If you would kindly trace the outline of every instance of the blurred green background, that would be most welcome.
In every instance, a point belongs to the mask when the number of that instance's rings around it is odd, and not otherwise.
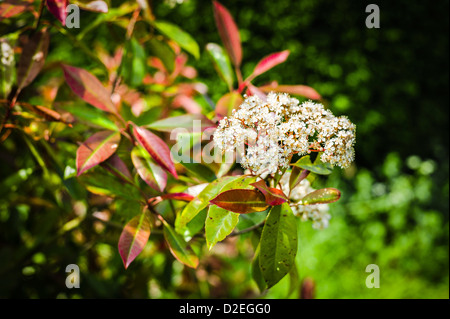
[[[315,298],[449,298],[449,245],[448,60],[448,1],[437,1],[430,4],[406,1],[377,1],[381,14],[381,29],[368,29],[365,25],[367,2],[307,0],[291,1],[248,0],[244,1],[222,1],[234,17],[240,29],[243,46],[243,74],[247,77],[261,58],[273,52],[289,49],[291,53],[287,61],[261,76],[254,83],[258,85],[275,80],[282,84],[303,84],[316,88],[335,115],[346,114],[357,127],[356,164],[346,171],[336,169],[326,182],[328,187],[338,187],[343,193],[341,200],[331,205],[330,228],[316,232],[309,223],[300,223],[300,240],[297,264],[299,280],[309,278],[315,282]],[[116,249],[120,229],[110,225],[105,229],[94,220],[86,219],[75,230],[65,223],[72,218],[93,212],[80,201],[74,210],[67,204],[58,179],[47,178],[44,186],[41,179],[44,174],[29,155],[16,158],[25,145],[12,140],[1,147],[0,193],[0,297],[51,298],[81,297],[160,298],[197,297],[243,298],[260,296],[251,276],[250,262],[253,250],[244,236],[226,241],[204,255],[201,269],[195,273],[184,268],[166,253],[158,250],[158,241],[150,242],[143,254],[125,271]],[[198,78],[207,85],[213,102],[228,90],[220,81],[203,49],[208,42],[220,42],[209,1],[189,0],[173,8],[154,0],[156,17],[177,24],[196,39],[202,49],[201,59],[188,62],[200,72]],[[288,276],[263,296],[269,298],[299,298],[301,288]],[[65,289],[65,265],[77,263],[81,270],[81,289]],[[380,269],[380,288],[368,289],[365,284],[367,264],[377,264]],[[102,24],[97,30],[85,37],[108,39],[110,30]],[[127,204],[119,202],[117,210],[133,210]],[[94,20],[95,14],[86,13],[85,24]],[[25,168],[12,174],[11,167]],[[49,202],[60,203],[57,208]],[[61,206],[67,209],[61,214]]]

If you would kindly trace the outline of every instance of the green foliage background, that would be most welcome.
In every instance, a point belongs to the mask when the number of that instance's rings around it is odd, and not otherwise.
[[[309,223],[300,223],[299,248],[297,259],[298,277],[314,279],[316,298],[449,298],[449,271],[448,92],[448,0],[428,4],[405,1],[377,1],[381,11],[381,29],[365,28],[365,2],[312,0],[290,1],[248,0],[222,2],[231,12],[240,28],[243,45],[244,76],[248,76],[259,59],[273,52],[289,49],[291,53],[287,62],[259,77],[255,85],[275,80],[283,84],[306,84],[316,89],[328,102],[334,114],[345,114],[357,125],[356,162],[350,170],[335,170],[325,185],[342,190],[342,199],[331,205],[332,217],[329,228],[316,232]],[[232,298],[259,297],[256,285],[251,279],[250,262],[254,251],[244,236],[221,243],[205,256],[201,271],[186,270],[165,251],[158,250],[157,241],[149,243],[141,256],[125,272],[116,247],[120,229],[110,225],[104,230],[90,218],[80,218],[80,225],[76,224],[76,217],[93,214],[83,201],[86,192],[72,179],[61,179],[69,157],[73,162],[76,147],[68,144],[50,160],[60,168],[60,176],[45,171],[30,154],[30,150],[23,140],[9,138],[0,148],[0,297],[94,298],[98,297],[139,298],[221,297]],[[216,75],[203,49],[208,42],[220,42],[209,1],[191,0],[172,9],[156,0],[155,16],[174,23],[195,37],[202,49],[201,59],[189,61],[199,72],[199,78],[209,87],[209,94],[215,102],[227,89]],[[87,55],[72,53],[71,43],[61,36],[47,61],[63,60],[89,68],[96,65]],[[288,276],[263,296],[270,298],[298,298],[300,289],[292,276]],[[86,34],[86,42],[101,41],[106,48],[114,49],[114,28],[103,24]],[[76,263],[81,267],[81,289],[65,289],[65,265]],[[367,264],[376,264],[380,267],[381,285],[380,289],[368,289],[365,285]],[[117,203],[118,224],[134,215],[128,202]],[[69,205],[62,184],[79,199],[76,208]],[[82,12],[82,28],[95,20],[96,14]]]

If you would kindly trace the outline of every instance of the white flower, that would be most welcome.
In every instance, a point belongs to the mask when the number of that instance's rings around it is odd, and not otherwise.
[[[1,41],[3,42],[0,42],[0,63],[3,65],[8,66],[12,64],[14,60],[14,54],[13,50],[9,44],[10,43],[5,42]]]
[[[214,142],[219,151],[226,152],[236,150],[241,157],[240,164],[245,168],[250,169],[255,175],[276,173],[279,169],[288,167],[291,156],[295,154],[304,155],[312,151],[321,152],[321,160],[343,168],[348,167],[354,158],[355,126],[345,117],[334,117],[330,110],[325,110],[323,105],[309,101],[300,104],[296,98],[292,98],[287,94],[270,92],[265,102],[256,96],[247,97],[237,110],[233,110],[231,117],[222,119],[214,135]]]

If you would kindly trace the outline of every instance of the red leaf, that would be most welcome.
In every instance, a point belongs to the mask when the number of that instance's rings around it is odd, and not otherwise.
[[[22,49],[22,52],[17,69],[17,85],[19,91],[28,85],[34,80],[41,70],[45,63],[45,60],[47,55],[50,38],[49,32],[45,29],[43,29],[36,33],[29,38]]]
[[[113,155],[117,148],[120,141],[120,132],[105,131],[101,131],[96,133],[90,137],[78,148],[77,153],[76,163],[77,167],[77,177],[85,171],[103,162]]]
[[[280,189],[268,187],[264,181],[265,180],[258,180],[260,181],[250,184],[251,185],[255,187],[264,195],[266,203],[271,206],[281,205],[282,204],[287,201],[287,197]]]
[[[214,16],[219,33],[226,50],[234,66],[239,67],[241,63],[242,59],[242,51],[239,33],[238,28],[233,18],[227,9],[217,1],[213,1]]]
[[[186,193],[169,193],[171,194],[166,194],[160,197],[163,199],[169,199],[176,200],[185,201],[189,202],[194,199],[194,196],[191,195]]]
[[[86,70],[63,64],[62,66],[67,84],[68,84],[72,91],[88,103],[106,112],[117,113],[117,111],[111,99],[111,95],[96,77]]]
[[[6,0],[5,2],[0,4],[0,21],[3,19],[9,18],[21,13],[31,8],[32,10],[32,4],[30,0],[25,1],[17,0]]]
[[[119,239],[118,245],[118,249],[123,262],[126,269],[130,264],[141,252],[145,246],[149,238],[150,234],[150,223],[145,211],[140,215],[136,216],[127,223],[124,228]]]
[[[68,4],[68,0],[46,0],[46,3],[49,10],[62,24],[64,27],[65,25],[67,15],[66,8]]]
[[[285,62],[288,57],[290,53],[288,50],[287,50],[279,52],[275,53],[274,53],[264,58],[258,63],[250,77],[252,79],[261,74],[265,72],[279,64]]]
[[[140,147],[136,147],[131,151],[131,156],[133,164],[137,171],[139,175],[149,186],[158,191],[162,192],[166,186],[167,182],[167,175],[165,171],[151,159],[147,152]]]
[[[308,86],[304,85],[280,85],[275,81],[271,83],[271,84],[259,87],[260,90],[267,93],[271,91],[277,92],[281,92],[291,94],[300,95],[310,99],[315,100],[321,99],[321,95],[314,89]]]
[[[105,163],[104,167],[108,170],[113,174],[119,178],[127,180],[130,184],[133,184],[133,178],[129,170],[126,165],[122,160],[117,154],[113,154],[112,156],[105,161]]]
[[[152,157],[155,161],[170,173],[176,178],[178,177],[174,164],[172,160],[170,150],[163,140],[156,135],[142,127],[134,126],[133,132],[136,138],[139,143]]]
[[[263,194],[257,190],[241,189],[232,189],[221,193],[209,202],[227,210],[237,213],[247,213],[258,212],[266,210],[268,206],[266,202]]]

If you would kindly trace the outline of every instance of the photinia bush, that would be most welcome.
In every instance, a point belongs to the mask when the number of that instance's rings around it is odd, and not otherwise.
[[[202,255],[226,238],[252,232],[254,251],[252,267],[253,278],[261,290],[272,287],[293,270],[298,246],[298,220],[311,220],[315,229],[327,228],[330,217],[328,204],[338,201],[342,193],[336,188],[315,189],[310,185],[316,176],[330,174],[335,166],[348,167],[354,158],[355,126],[344,116],[336,117],[320,102],[321,96],[312,88],[305,85],[285,85],[274,82],[257,87],[253,83],[254,79],[289,59],[289,50],[282,50],[261,58],[250,75],[244,78],[241,68],[243,54],[238,27],[229,11],[217,1],[212,1],[212,11],[223,46],[209,42],[203,50],[229,91],[214,103],[208,96],[208,88],[197,80],[197,71],[187,63],[190,55],[197,60],[202,52],[194,38],[178,26],[154,16],[149,1],[124,2],[117,8],[109,8],[106,1],[43,1],[23,0],[0,3],[0,17],[7,27],[0,41],[0,101],[4,110],[0,131],[2,144],[13,134],[25,138],[42,169],[56,171],[61,176],[61,167],[43,159],[41,152],[58,152],[60,143],[73,145],[76,150],[64,171],[63,181],[74,179],[91,193],[113,200],[108,204],[113,206],[116,199],[140,206],[125,224],[117,240],[119,253],[126,269],[138,257],[156,230],[162,232],[166,248],[180,262],[190,268],[198,268]],[[80,65],[70,59],[47,61],[53,38],[61,36],[99,68]],[[122,37],[117,47],[88,46],[86,36],[101,24],[110,24],[119,29]],[[67,8],[73,4],[98,15],[91,24],[74,31],[67,28],[66,20],[78,18]],[[34,147],[33,143],[45,143],[45,149]],[[32,86],[40,76],[40,86]],[[301,97],[306,101],[302,102],[291,95]]]

